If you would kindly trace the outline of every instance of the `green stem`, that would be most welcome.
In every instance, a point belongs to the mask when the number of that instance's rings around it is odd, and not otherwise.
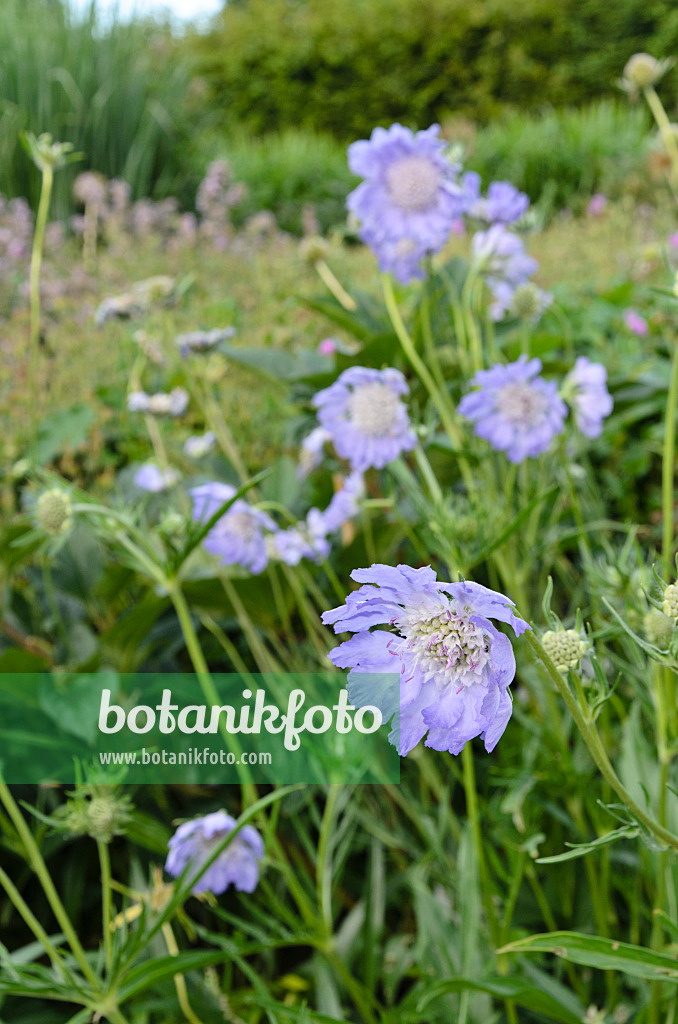
[[[481,894],[488,922],[492,943],[496,949],[500,943],[500,931],[492,902],[489,884],[489,878],[485,858],[478,806],[472,747],[470,741],[465,744],[462,753],[463,781],[465,794],[467,814],[471,828],[477,863]]]
[[[678,345],[674,348],[666,414],[662,462],[662,518],[663,530],[662,555],[663,573],[667,583],[671,582],[673,574],[674,526],[674,488],[675,454],[676,413],[678,405]]]
[[[45,950],[55,968],[66,976],[66,970],[58,951],[42,926],[24,900],[19,891],[4,870],[0,866],[0,882],[19,914]]]
[[[674,180],[678,179],[678,145],[673,128],[664,108],[653,86],[649,86],[644,89],[644,94],[660,131],[666,149],[671,160]]]
[[[382,283],[386,306],[398,339],[408,360],[426,388],[437,410],[444,427],[453,445],[458,448],[463,445],[463,436],[431,374],[419,355],[405,326],[397,306],[390,277],[382,274]],[[475,493],[472,474],[465,459],[458,457],[459,467],[469,494]]]
[[[330,938],[333,933],[332,892],[332,860],[330,846],[331,833],[334,822],[335,810],[340,789],[339,785],[329,785],[319,836],[316,867],[316,887],[321,919],[326,937]]]
[[[178,580],[173,580],[168,587],[169,595],[176,612],[189,655],[203,693],[207,701],[214,706],[220,706],[221,700],[213,681],[194,627],[189,608]],[[257,800],[256,790],[253,784],[251,773],[248,766],[241,764],[241,748],[235,736],[228,732],[220,717],[221,733],[229,749],[235,756],[235,766],[241,783],[243,802],[243,806],[246,807]]]
[[[112,913],[111,871],[108,844],[101,840],[97,840],[97,844],[101,873],[102,897],[102,917],[103,939],[105,953],[106,973],[109,978],[113,967],[113,937],[111,929]]]
[[[36,437],[38,417],[40,416],[37,381],[37,365],[39,349],[41,312],[40,303],[40,279],[44,245],[44,240],[53,182],[53,168],[46,164],[42,169],[42,182],[32,249],[29,284],[30,306],[30,328],[28,369],[31,410],[31,441],[35,441]]]
[[[22,841],[30,864],[41,884],[51,908],[85,977],[95,989],[99,989],[99,981],[88,960],[70,919],[60,899],[46,865],[31,831],[3,778],[0,773],[0,798]]]
[[[564,700],[588,748],[592,758],[601,773],[612,789],[636,818],[660,843],[678,852],[678,837],[661,825],[645,812],[633,799],[616,774],[603,747],[595,725],[588,716],[582,711],[564,679],[532,630],[528,629],[524,635],[534,652],[544,665],[551,679]]]

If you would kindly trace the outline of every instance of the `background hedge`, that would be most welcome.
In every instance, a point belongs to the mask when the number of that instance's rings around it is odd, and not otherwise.
[[[302,127],[332,134],[343,141],[367,134],[375,124],[397,120],[421,126],[459,113],[482,123],[506,107],[536,112],[546,105],[574,105],[617,92],[616,82],[629,55],[642,49],[664,57],[678,49],[678,9],[672,0],[542,0],[300,0],[231,0],[211,34],[192,37],[188,46],[197,58],[197,67],[227,121],[240,124],[257,133]],[[667,97],[674,95],[675,72],[664,83]]]

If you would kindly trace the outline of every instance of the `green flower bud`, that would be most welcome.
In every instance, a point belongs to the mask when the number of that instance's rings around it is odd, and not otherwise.
[[[675,622],[678,618],[678,584],[671,584],[666,587],[663,596],[662,609],[665,615]]]
[[[309,263],[313,264],[327,257],[329,250],[329,244],[325,239],[318,235],[310,235],[303,239],[299,245],[299,252],[302,258]]]
[[[674,622],[668,615],[656,608],[652,608],[645,616],[643,622],[643,627],[646,638],[649,642],[661,648],[666,648],[673,633],[674,627]]]
[[[110,794],[109,796],[94,796],[86,807],[87,823],[86,831],[93,839],[108,843],[116,835],[124,834],[126,824],[129,818],[129,806],[126,798],[118,798]]]
[[[581,660],[588,648],[586,643],[582,640],[579,633],[575,630],[564,630],[552,631],[548,630],[542,637],[542,644],[554,663],[559,672],[566,674],[569,668],[574,669],[578,667]]]
[[[512,310],[517,318],[527,320],[531,320],[539,314],[540,310],[540,302],[539,293],[534,285],[530,283],[526,283],[517,287],[513,295]]]
[[[40,495],[36,505],[36,518],[39,525],[49,534],[55,536],[66,532],[72,521],[72,507],[69,495],[59,488],[54,488]]]
[[[623,74],[623,86],[632,94],[655,85],[672,65],[673,60],[659,60],[646,53],[637,53],[632,56],[625,66]]]

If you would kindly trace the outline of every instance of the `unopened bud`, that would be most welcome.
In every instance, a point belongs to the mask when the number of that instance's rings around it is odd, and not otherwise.
[[[655,85],[672,65],[672,60],[658,60],[649,54],[645,53],[636,53],[629,60],[625,66],[623,74],[623,83],[629,92],[637,92]]]
[[[671,584],[666,587],[663,595],[662,610],[674,623],[678,618],[678,584]]]
[[[587,645],[576,630],[546,631],[542,637],[542,645],[560,673],[566,673],[570,668],[574,669],[578,667],[581,660],[587,650]]]
[[[67,493],[59,488],[54,488],[43,493],[38,499],[36,506],[36,518],[39,525],[49,534],[54,536],[66,532],[72,520],[72,507],[70,499]]]
[[[643,620],[643,626],[645,635],[649,642],[665,649],[673,633],[674,625],[674,621],[662,611],[653,607],[645,616]]]

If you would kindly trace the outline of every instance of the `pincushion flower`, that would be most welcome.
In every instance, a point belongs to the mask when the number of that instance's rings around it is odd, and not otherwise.
[[[328,557],[330,550],[328,536],[340,530],[342,526],[357,515],[365,491],[363,476],[358,472],[353,472],[343,480],[342,486],[335,493],[324,511],[314,507],[309,510],[305,520],[290,528],[278,531],[270,540],[274,554],[288,565],[295,566],[304,558],[321,562]]]
[[[536,358],[529,360],[523,354],[516,362],[506,365],[497,364],[490,369],[478,371],[471,382],[477,389],[464,396],[458,406],[459,414],[474,422],[476,435],[487,441],[496,449],[504,452],[511,463],[520,463],[526,458],[536,456],[546,451],[554,437],[562,432],[568,409],[557,391],[557,385],[538,376],[542,368],[542,362]]]
[[[563,394],[571,400],[576,424],[581,432],[589,438],[598,438],[602,432],[604,419],[613,411],[613,401],[607,388],[607,370],[602,364],[591,362],[587,357],[577,357],[573,370],[568,374],[563,389]]]
[[[498,223],[493,225],[486,231],[477,232],[472,239],[471,246],[474,264],[478,271],[483,274],[494,299],[491,309],[491,314],[494,320],[499,320],[510,306],[515,288],[527,282],[538,266],[537,262],[526,253],[521,239],[502,224]]]
[[[263,841],[259,833],[253,826],[245,824],[192,887],[192,893],[211,892],[219,895],[232,885],[239,891],[252,893],[259,881],[259,863],[264,855]],[[215,849],[235,828],[237,821],[221,810],[180,825],[168,845],[169,851],[164,870],[176,878],[188,867],[196,871],[206,862]]]
[[[515,223],[522,217],[529,207],[529,199],[527,195],[519,190],[510,182],[496,181],[490,183],[485,197],[478,196],[470,211],[471,216],[485,222],[489,225],[497,223],[506,224]],[[473,186],[470,179],[473,172],[469,172],[464,178]],[[479,194],[479,177],[477,187]]]
[[[189,458],[196,459],[200,459],[209,453],[213,448],[216,443],[216,436],[213,431],[208,431],[201,435],[195,435],[188,437],[184,443],[184,452]]]
[[[176,339],[176,343],[179,349],[181,357],[185,358],[191,353],[203,353],[211,351],[218,345],[234,336],[236,332],[234,327],[220,328],[204,331],[196,331],[179,334]]]
[[[468,209],[469,199],[458,179],[459,167],[446,159],[444,140],[439,139],[439,125],[414,133],[396,122],[388,129],[375,127],[369,140],[360,140],[348,147],[348,160],[351,171],[365,180],[348,196],[347,207],[360,223],[360,236],[374,251],[384,272],[398,268],[397,276],[405,283],[420,272],[418,262],[424,254],[438,252],[447,242],[453,223]],[[408,249],[408,262],[403,263],[404,254],[399,243],[412,243]]]
[[[404,452],[416,447],[417,439],[409,420],[407,409],[401,398],[409,389],[403,374],[391,367],[384,370],[355,366],[344,371],[333,385],[315,394],[313,403],[318,410],[318,421],[330,436],[337,454],[349,462],[353,470],[364,471],[371,467],[381,468]]]
[[[255,574],[260,572],[267,566],[268,556],[264,530],[275,532],[278,527],[268,515],[239,498],[225,512],[207,534],[203,542],[204,549],[219,558],[222,565],[239,565]],[[193,516],[195,520],[203,522],[208,520],[236,493],[236,489],[229,485],[217,482],[211,482],[190,490],[193,503]]]
[[[178,472],[174,469],[169,467],[162,469],[156,464],[149,462],[140,467],[134,475],[134,484],[141,489],[153,493],[159,493],[170,488],[176,484],[180,478]]]
[[[168,393],[161,392],[150,395],[143,391],[133,391],[128,395],[127,406],[130,412],[141,412],[160,416],[167,415],[175,417],[183,415],[189,405],[189,394],[183,387],[177,387]]]
[[[333,625],[336,632],[354,632],[354,636],[329,652],[329,658],[338,668],[349,669],[348,684],[351,701],[357,706],[376,705],[386,720],[399,711],[390,738],[402,756],[414,748],[425,735],[427,746],[458,754],[469,740],[480,735],[488,752],[492,751],[506,728],[513,707],[508,688],[514,677],[516,664],[510,640],[493,625],[491,618],[509,624],[517,636],[530,627],[516,613],[511,599],[473,582],[439,583],[432,567],[373,565],[369,568],[353,570],[351,577],[363,586],[348,596],[345,604],[323,614],[323,623]],[[400,678],[399,692],[394,695],[385,678],[396,672]]]

